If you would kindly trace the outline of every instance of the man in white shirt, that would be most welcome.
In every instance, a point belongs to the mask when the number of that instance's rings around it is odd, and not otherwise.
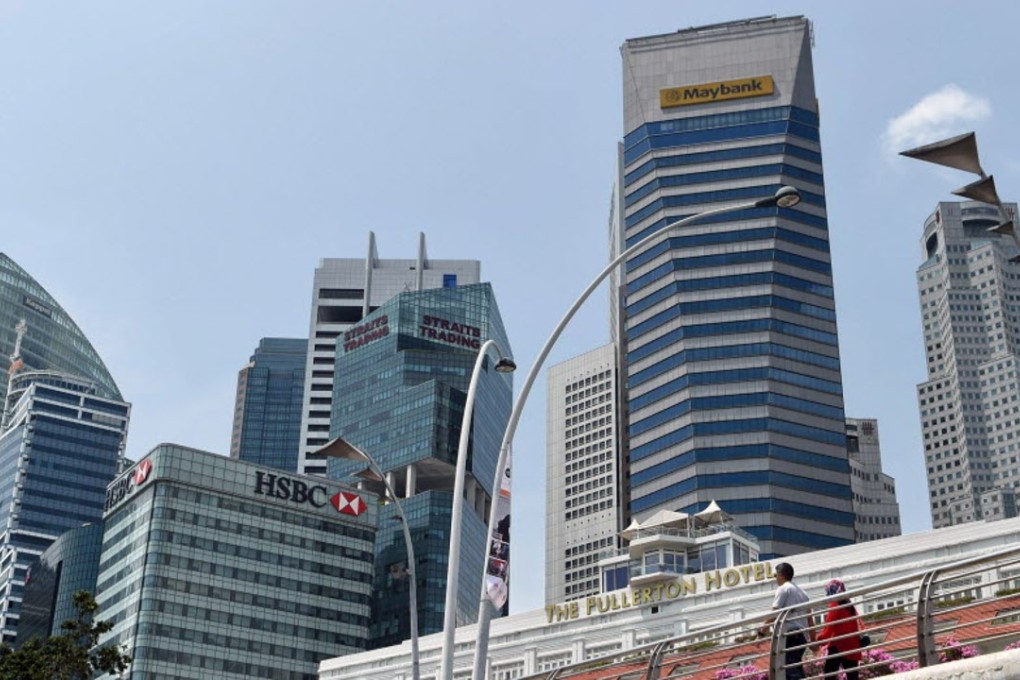
[[[802,680],[805,676],[802,661],[805,649],[813,637],[810,629],[813,624],[810,612],[795,610],[786,619],[786,634],[785,648],[786,680]],[[775,566],[775,577],[778,585],[771,610],[779,610],[808,602],[810,598],[800,587],[793,583],[794,569],[790,564],[784,562]],[[772,617],[766,621],[766,625],[774,621],[776,617]]]

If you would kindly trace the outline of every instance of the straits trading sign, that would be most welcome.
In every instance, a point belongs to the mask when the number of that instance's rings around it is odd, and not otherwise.
[[[552,623],[636,607],[663,603],[699,593],[699,582],[703,593],[710,593],[756,582],[763,582],[775,578],[771,562],[749,564],[687,576],[645,587],[635,586],[628,589],[588,597],[584,599],[563,604],[546,605],[547,623]]]
[[[683,86],[660,89],[660,107],[664,109],[669,108],[717,102],[722,101],[770,95],[774,93],[774,81],[772,76],[758,76],[748,78]]]

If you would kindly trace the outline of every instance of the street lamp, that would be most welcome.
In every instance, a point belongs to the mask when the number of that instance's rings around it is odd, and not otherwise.
[[[406,548],[408,565],[407,574],[409,581],[409,617],[411,637],[412,680],[419,680],[419,658],[416,571],[415,556],[407,519],[397,495],[376,461],[366,452],[338,436],[315,452],[325,457],[361,461],[367,463],[372,476],[367,478],[382,482],[389,497],[395,505],[402,527]]]
[[[653,239],[675,228],[709,217],[747,209],[773,207],[788,208],[796,205],[802,200],[799,191],[792,186],[783,186],[772,196],[754,201],[717,208],[694,214],[664,225],[626,249],[613,259],[581,294],[555,328],[538,355],[527,376],[512,410],[501,445],[495,474],[494,489],[498,489],[506,464],[506,458],[524,405],[533,383],[549,352],[566,326],[580,307],[605,278],[622,262],[649,243]],[[483,571],[482,590],[479,604],[477,637],[474,659],[473,680],[484,680],[491,618],[494,608],[489,600]],[[490,511],[486,550],[496,528],[497,518],[497,504],[493,503]]]
[[[478,352],[471,377],[465,403],[461,426],[454,483],[451,517],[450,544],[449,548],[441,664],[441,680],[451,680],[453,676],[453,656],[459,574],[461,521],[466,470],[467,454],[473,410],[477,386],[486,354],[491,348],[499,358],[493,369],[500,373],[511,373],[516,369],[516,365],[511,359],[504,357],[497,343],[491,339],[483,343]],[[493,491],[494,497],[498,492],[497,486]]]
[[[991,232],[1011,235],[1020,248],[1020,237],[1014,229],[1014,223],[998,195],[996,190],[993,176],[986,175],[980,164],[975,133],[969,132],[954,137],[900,152],[900,155],[977,174],[981,179],[951,192],[956,195],[997,206],[1002,223],[987,229]],[[1011,262],[1020,262],[1020,255],[1011,258]]]

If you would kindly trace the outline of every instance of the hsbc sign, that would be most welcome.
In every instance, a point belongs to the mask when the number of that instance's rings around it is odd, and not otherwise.
[[[115,482],[108,488],[104,508],[104,512],[109,510],[118,504],[125,498],[134,493],[136,489],[144,484],[150,476],[153,466],[151,459],[146,459],[138,463],[132,471]]]
[[[359,516],[367,510],[367,506],[357,493],[340,492],[330,495],[326,487],[319,485],[309,485],[304,481],[257,470],[254,490],[256,494],[300,504],[308,504],[318,508],[330,505],[339,513],[355,516]]]

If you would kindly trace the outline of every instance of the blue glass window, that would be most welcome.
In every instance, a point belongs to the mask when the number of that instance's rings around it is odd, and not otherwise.
[[[627,382],[628,387],[633,388],[671,369],[689,362],[699,362],[738,357],[773,355],[838,371],[840,367],[838,358],[796,349],[775,343],[748,343],[745,344],[683,350],[631,375]]]
[[[662,196],[643,207],[627,215],[625,219],[625,228],[630,229],[656,212],[668,208],[679,207],[727,201],[754,200],[773,196],[779,190],[780,184],[715,190],[675,195]],[[825,203],[824,196],[801,190],[801,198],[804,203],[824,207]]]
[[[827,219],[790,208],[773,208],[752,208],[701,218],[696,223],[700,225],[718,223],[747,221],[754,219],[765,219],[771,217],[780,217],[789,221],[827,231]],[[626,247],[630,247],[663,228],[668,224],[682,219],[688,215],[673,215],[662,218],[627,236],[626,241]]]
[[[833,394],[842,394],[841,383],[769,367],[747,368],[689,373],[672,380],[628,401],[629,408],[632,412],[656,402],[669,395],[680,391],[694,385],[705,385],[768,380],[775,380]]]
[[[633,316],[662,300],[681,292],[771,284],[802,291],[828,298],[833,298],[833,290],[830,286],[776,272],[757,272],[759,273],[688,279],[672,282],[626,307],[629,316]]]
[[[457,274],[443,274],[443,281],[442,288],[451,288],[457,286]]]
[[[626,270],[630,272],[668,251],[702,246],[735,243],[745,243],[753,241],[774,239],[804,246],[829,254],[829,244],[827,240],[809,236],[790,230],[778,227],[764,227],[760,228],[709,233],[665,239],[627,261]]]
[[[685,153],[681,155],[660,157],[649,160],[625,175],[624,186],[629,188],[638,180],[655,170],[727,160],[731,160],[773,155],[788,155],[819,164],[823,161],[820,153],[791,144],[785,143],[772,143],[746,147],[694,153]]]

